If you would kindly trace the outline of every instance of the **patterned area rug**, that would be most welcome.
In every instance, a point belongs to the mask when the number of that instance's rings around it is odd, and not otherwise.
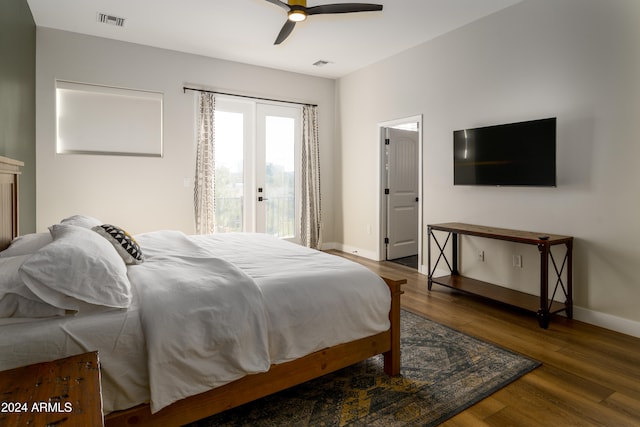
[[[252,426],[436,426],[530,371],[540,366],[539,362],[479,340],[435,322],[403,310],[401,320],[401,376],[393,378],[384,375],[382,357],[378,356],[320,378],[192,424],[188,427]]]

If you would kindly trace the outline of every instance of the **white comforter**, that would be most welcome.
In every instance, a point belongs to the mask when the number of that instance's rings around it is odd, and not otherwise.
[[[229,261],[252,277],[263,293],[270,322],[269,341],[270,354],[272,363],[280,363],[298,358],[322,349],[375,334],[389,329],[390,291],[381,278],[363,266],[346,259],[294,244],[263,234],[230,233],[188,237],[210,254]]]
[[[146,257],[144,264],[127,267],[133,291],[133,302],[129,309],[51,319],[0,323],[0,370],[86,351],[99,350],[102,369],[105,413],[127,408],[151,400],[153,412],[180,399],[251,373],[265,371],[272,364],[291,360],[331,346],[379,333],[389,328],[390,292],[380,278],[362,266],[345,259],[302,247],[266,235],[234,234],[187,236],[179,232],[161,231],[136,236]]]
[[[268,342],[268,321],[261,291],[253,280],[239,269],[227,261],[209,256],[179,233],[169,233],[171,244],[181,248],[168,254],[148,257],[146,262],[129,268],[129,278],[135,285],[140,296],[140,314],[148,355],[148,369],[150,382],[151,410],[155,412],[174,401],[196,394],[241,378],[247,374],[268,371],[270,364]],[[163,239],[142,239],[141,243],[151,247],[154,241],[161,243]]]

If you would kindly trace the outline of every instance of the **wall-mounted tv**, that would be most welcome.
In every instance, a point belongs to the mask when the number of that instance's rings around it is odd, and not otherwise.
[[[454,131],[454,185],[515,186],[529,186],[552,187],[556,186],[556,118],[543,119]]]

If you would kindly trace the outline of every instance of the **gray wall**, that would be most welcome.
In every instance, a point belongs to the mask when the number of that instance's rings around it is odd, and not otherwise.
[[[26,162],[20,181],[20,233],[23,234],[35,231],[35,75],[36,27],[26,0],[1,0],[0,5],[0,156],[12,158]]]
[[[640,330],[640,282],[637,277],[640,200],[637,194],[640,172],[637,161],[640,156],[640,86],[637,79],[640,74],[640,2],[636,0],[526,0],[445,35],[349,75],[339,80],[339,119],[336,184],[343,196],[336,199],[336,239],[362,252],[375,250],[379,240],[367,227],[376,224],[378,211],[376,187],[364,192],[361,182],[377,183],[379,171],[377,123],[423,114],[424,223],[461,222],[575,236],[574,297],[578,319],[638,335]],[[557,116],[558,188],[465,187],[453,185],[453,165],[452,130],[534,119]],[[525,292],[537,292],[539,256],[535,247],[516,247],[490,241],[465,244],[469,252],[463,253],[465,274],[510,287],[520,284]],[[512,254],[523,255],[523,268],[512,267]],[[472,250],[484,250],[485,262],[478,262]],[[380,102],[371,102],[372,93]]]

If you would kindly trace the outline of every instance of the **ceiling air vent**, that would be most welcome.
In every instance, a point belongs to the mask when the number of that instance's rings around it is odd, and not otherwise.
[[[322,67],[332,62],[324,60],[323,60],[319,60],[312,64],[317,67]]]
[[[124,26],[125,18],[118,17],[116,16],[103,13],[98,13],[97,16],[97,21],[100,23],[117,26],[118,27],[122,27]]]

